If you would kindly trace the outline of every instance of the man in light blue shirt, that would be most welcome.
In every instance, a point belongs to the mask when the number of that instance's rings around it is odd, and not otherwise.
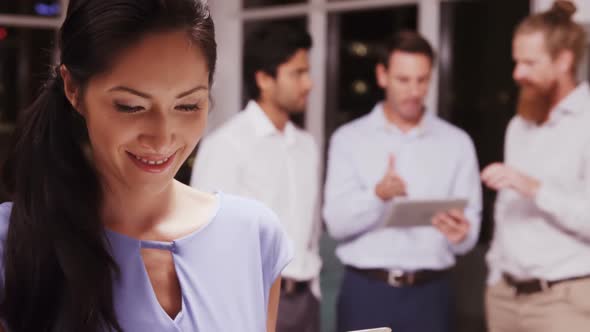
[[[389,40],[376,68],[377,82],[385,91],[385,100],[377,104],[370,113],[339,128],[331,138],[323,214],[330,234],[338,241],[337,255],[346,268],[338,303],[338,332],[382,326],[389,326],[397,332],[446,332],[452,330],[452,294],[447,272],[455,263],[455,255],[465,254],[474,247],[478,237],[481,219],[481,188],[478,163],[472,141],[466,133],[439,118],[424,108],[434,60],[434,53],[428,42],[417,33],[405,31],[397,34]],[[388,209],[399,198],[420,199],[463,198],[469,200],[465,210],[442,211],[433,218],[432,226],[399,228],[383,226]]]

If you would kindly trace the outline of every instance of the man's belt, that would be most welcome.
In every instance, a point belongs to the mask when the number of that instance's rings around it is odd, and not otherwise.
[[[506,283],[515,290],[516,295],[528,295],[536,293],[545,291],[558,284],[566,282],[571,281],[582,279],[590,278],[590,275],[586,275],[560,279],[551,281],[540,279],[533,279],[519,280],[509,274],[503,273],[503,278]]]
[[[440,270],[421,270],[410,272],[406,272],[399,270],[373,269],[361,269],[347,265],[347,269],[348,269],[356,273],[361,274],[369,278],[384,282],[394,287],[400,287],[421,285],[437,280],[441,279],[449,273],[450,269]]]

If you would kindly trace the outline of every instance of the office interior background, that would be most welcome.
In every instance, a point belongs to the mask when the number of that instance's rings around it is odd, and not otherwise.
[[[400,29],[414,29],[425,35],[438,52],[435,73],[427,103],[428,109],[467,131],[475,142],[481,166],[502,158],[504,132],[509,119],[513,116],[517,90],[512,78],[511,40],[514,27],[527,14],[551,7],[551,0],[209,0],[216,26],[219,49],[218,71],[213,91],[214,106],[211,113],[209,131],[214,129],[241,109],[246,102],[242,82],[242,52],[244,36],[253,29],[268,22],[283,21],[308,27],[314,41],[311,58],[314,85],[306,114],[292,120],[312,132],[324,153],[330,136],[337,127],[368,112],[382,96],[374,80],[375,46],[385,37]],[[56,57],[54,48],[56,32],[63,18],[67,0],[0,0],[0,159],[4,156],[7,142],[19,112],[33,100]],[[480,239],[475,250],[460,259],[453,275],[456,289],[458,331],[485,331],[483,312],[483,294],[486,271],[484,257],[493,232],[492,208],[495,195],[487,189],[484,193],[484,217]],[[335,244],[326,233],[322,239],[322,255],[325,261],[322,273],[322,331],[333,331],[335,305],[342,269],[334,255]],[[576,19],[590,31],[590,1],[578,0]],[[188,183],[191,164],[190,158],[177,177]],[[589,76],[590,61],[585,61],[579,73],[582,80]]]

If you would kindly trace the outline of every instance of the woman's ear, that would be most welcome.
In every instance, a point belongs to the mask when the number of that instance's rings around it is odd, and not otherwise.
[[[68,100],[75,110],[82,115],[83,115],[81,111],[79,106],[80,88],[74,80],[71,75],[71,74],[65,65],[60,65],[59,69],[59,73],[62,79],[64,85],[64,89],[65,95]]]

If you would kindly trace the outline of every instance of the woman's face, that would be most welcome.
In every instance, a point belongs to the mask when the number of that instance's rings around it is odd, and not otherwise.
[[[90,80],[84,93],[83,106],[79,110],[86,120],[92,151],[93,161],[105,184],[109,187],[122,185],[132,189],[164,190],[199,141],[206,127],[209,102],[208,66],[205,58],[198,46],[191,44],[185,31],[175,31],[148,35],[135,45],[123,52],[109,71]]]

